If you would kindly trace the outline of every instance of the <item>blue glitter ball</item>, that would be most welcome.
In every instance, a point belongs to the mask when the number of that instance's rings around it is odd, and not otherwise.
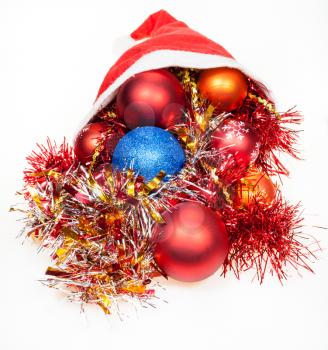
[[[163,180],[168,180],[170,176],[180,171],[185,162],[185,155],[183,150],[176,138],[169,132],[157,127],[147,126],[134,129],[121,138],[116,147],[113,154],[112,161],[113,167],[122,170],[133,169],[135,173],[142,176],[146,182],[151,180],[158,175],[161,170],[165,171],[166,176]]]

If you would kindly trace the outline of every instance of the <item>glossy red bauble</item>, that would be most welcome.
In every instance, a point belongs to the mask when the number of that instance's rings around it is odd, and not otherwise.
[[[154,246],[154,257],[157,264],[168,276],[180,281],[191,282],[201,280],[210,276],[223,264],[228,252],[228,238],[225,225],[219,216],[211,209],[201,204],[189,202],[185,202],[176,205],[171,212],[167,211],[162,214],[165,224],[156,224],[153,231],[152,239]]]
[[[110,185],[112,181],[109,181],[108,183],[108,179],[111,179],[113,170],[112,169],[112,165],[109,163],[102,163],[104,164],[100,164],[95,170],[94,168],[93,174],[92,174],[95,180],[98,184],[99,186],[104,187],[108,187],[108,185]]]
[[[259,153],[259,146],[260,148],[259,137],[253,128],[244,122],[232,119],[227,120],[214,131],[211,137],[210,147],[216,149],[218,152],[218,156],[224,160],[227,156],[233,157],[234,162],[240,167],[246,168],[255,161]]]
[[[97,122],[88,124],[83,128],[79,132],[75,140],[74,147],[74,151],[79,161],[84,164],[91,162],[97,146],[101,145],[101,155],[104,159],[104,161],[108,161],[114,150],[118,142],[123,135],[123,132],[117,128],[117,130],[109,135],[109,131],[111,127],[107,122]]]
[[[178,79],[171,73],[164,69],[141,72],[130,78],[119,88],[116,100],[117,113],[124,121],[129,129],[133,129],[140,126],[157,126],[165,129],[179,123],[183,120],[183,111],[186,107],[186,101],[184,91]]]

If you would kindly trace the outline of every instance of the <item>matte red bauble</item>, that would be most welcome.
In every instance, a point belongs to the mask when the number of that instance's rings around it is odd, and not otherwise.
[[[240,107],[248,92],[248,84],[246,76],[238,69],[226,67],[219,67],[221,68],[208,69],[201,72],[198,83],[199,91],[203,97],[208,99],[220,112],[229,112]]]
[[[132,77],[128,80],[119,88],[116,101],[117,114],[123,119],[130,130],[140,126],[157,126],[165,129],[179,123],[183,120],[183,110],[186,109],[186,101],[184,91],[179,81],[173,74],[166,70],[160,69],[140,73]]]
[[[86,125],[78,134],[75,140],[74,147],[74,151],[77,157],[81,163],[85,164],[89,163],[92,159],[94,153],[98,145],[102,142],[102,154],[107,161],[108,161],[112,153],[123,133],[118,130],[115,134],[107,135],[106,134],[109,130],[111,126],[105,122],[97,122]]]
[[[218,152],[218,157],[220,157],[224,160],[228,156],[232,156],[238,166],[245,168],[255,161],[259,153],[259,146],[260,148],[259,137],[253,128],[247,124],[241,121],[231,119],[227,120],[212,133],[210,147],[215,148]]]
[[[223,263],[228,253],[228,238],[225,225],[219,216],[211,209],[201,204],[189,202],[177,204],[171,211],[167,211],[162,214],[165,224],[156,224],[153,231],[152,239],[154,246],[154,257],[157,264],[168,276],[180,281],[190,282],[199,281],[212,275]]]

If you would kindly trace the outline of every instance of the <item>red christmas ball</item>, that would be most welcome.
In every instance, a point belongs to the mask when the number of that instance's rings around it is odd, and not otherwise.
[[[186,101],[184,91],[179,81],[173,74],[166,70],[160,69],[140,73],[130,78],[119,88],[116,101],[117,114],[123,118],[128,128],[133,129],[140,126],[157,126],[165,129],[179,123],[183,120],[183,110],[186,109]]]
[[[255,161],[259,153],[259,149],[260,145],[259,141],[259,137],[253,128],[245,122],[232,119],[227,120],[214,131],[211,137],[210,147],[216,149],[220,158],[224,159],[228,156],[233,157],[234,161],[239,167],[246,168]]]
[[[101,145],[101,155],[104,159],[104,161],[108,161],[114,150],[119,140],[123,136],[123,132],[120,130],[110,135],[106,135],[111,127],[107,122],[97,122],[88,124],[83,128],[79,132],[75,140],[74,146],[74,150],[77,157],[81,163],[86,164],[92,161],[92,158],[97,146]]]
[[[162,214],[165,224],[156,224],[153,231],[152,240],[154,244],[154,257],[157,264],[168,276],[180,281],[192,282],[201,280],[210,276],[223,264],[228,252],[228,238],[225,225],[219,216],[211,209],[201,204],[189,202],[185,202],[177,205],[173,208],[171,212],[167,211]]]

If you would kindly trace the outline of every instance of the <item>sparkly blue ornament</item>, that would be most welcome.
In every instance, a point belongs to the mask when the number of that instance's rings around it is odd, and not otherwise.
[[[157,127],[149,126],[145,126],[134,129],[121,138],[116,147],[113,154],[112,161],[113,167],[122,170],[133,169],[136,174],[143,176],[145,182],[149,181],[156,177],[161,170],[165,171],[166,175],[165,180],[180,171],[185,162],[185,155],[183,150],[176,138],[169,132]]]

